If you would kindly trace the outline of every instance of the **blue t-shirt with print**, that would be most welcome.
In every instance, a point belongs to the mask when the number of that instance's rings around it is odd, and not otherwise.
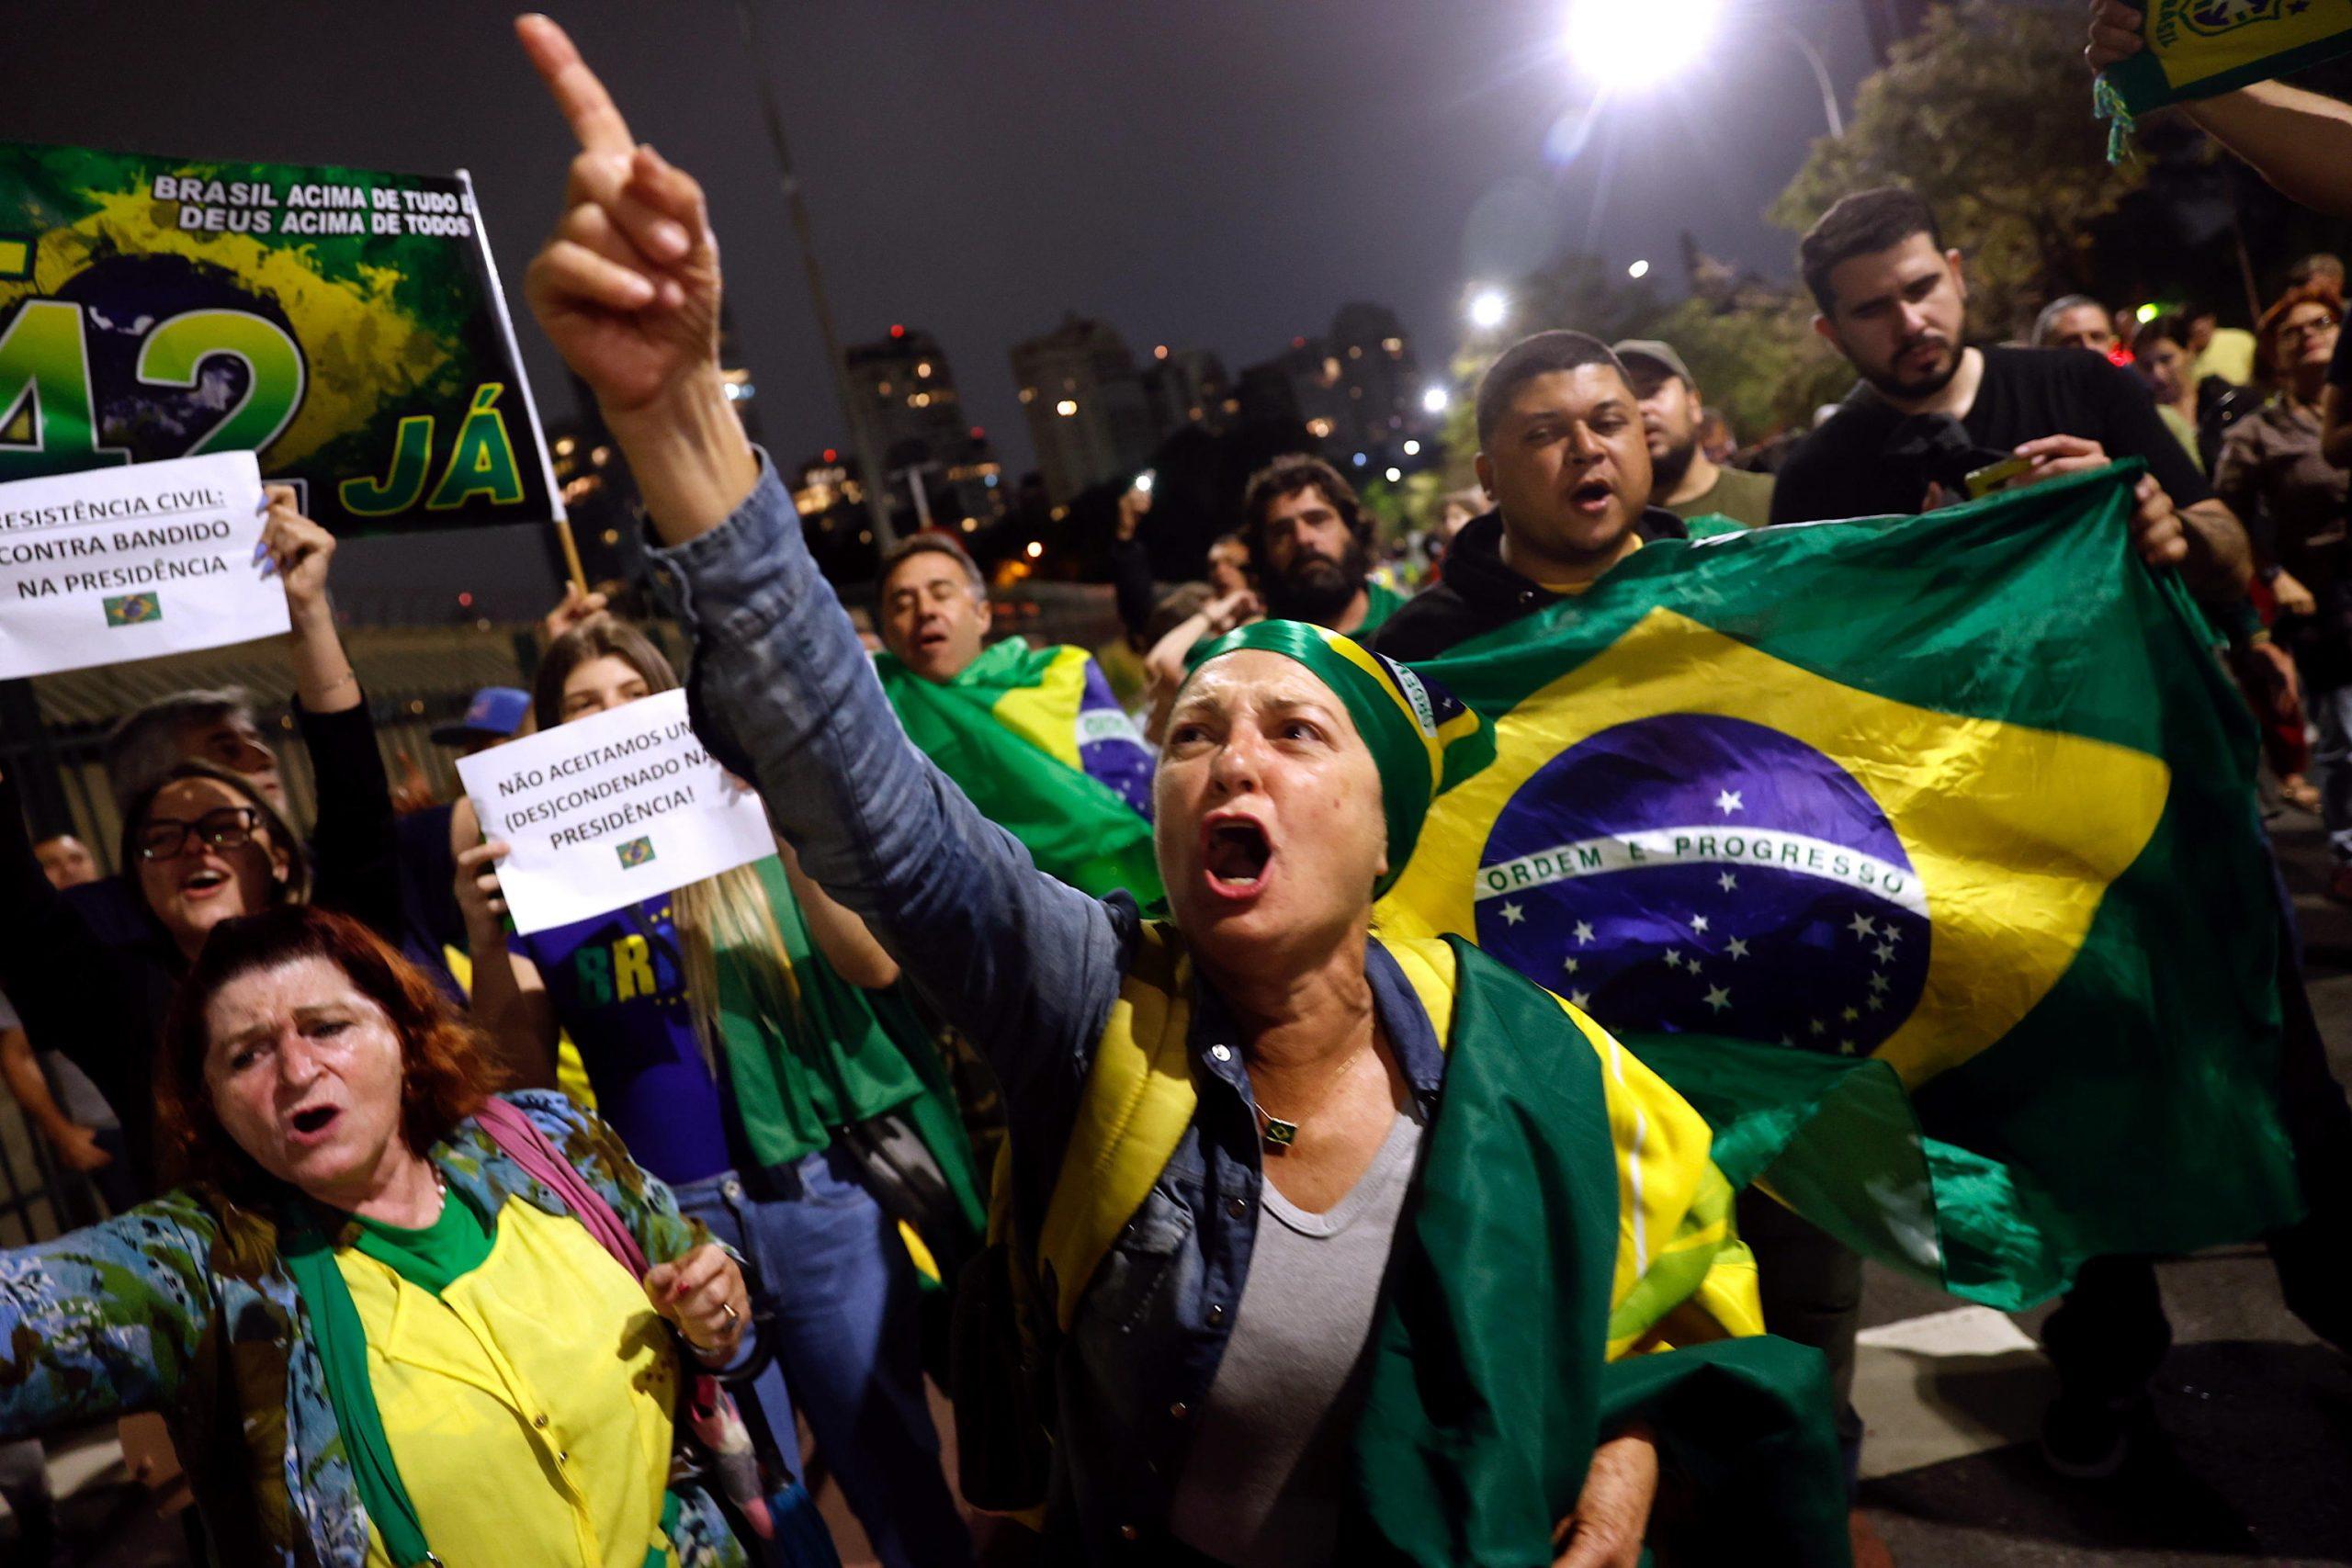
[[[537,965],[560,1020],[579,1050],[604,1119],[615,1127],[639,1165],[667,1183],[691,1182],[721,1173],[731,1167],[721,1094],[708,1068],[687,1005],[671,900],[667,895],[615,911],[509,941],[511,949]]]

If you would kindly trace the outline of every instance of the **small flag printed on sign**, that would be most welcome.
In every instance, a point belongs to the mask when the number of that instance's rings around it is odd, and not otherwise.
[[[651,863],[657,858],[650,837],[640,837],[617,845],[616,850],[620,865],[625,869],[633,869]]]
[[[134,593],[107,598],[102,601],[107,624],[110,628],[154,622],[162,619],[159,596],[152,593]]]

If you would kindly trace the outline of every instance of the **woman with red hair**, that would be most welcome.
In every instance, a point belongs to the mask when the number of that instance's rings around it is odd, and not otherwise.
[[[166,1414],[222,1561],[408,1567],[434,1561],[639,1568],[746,1561],[714,1498],[695,1481],[673,1486],[673,1406],[695,1361],[723,1366],[737,1351],[750,1313],[741,1275],[604,1125],[557,1093],[495,1096],[497,1072],[481,1041],[424,976],[355,920],[291,905],[220,924],[205,942],[174,1003],[157,1069],[159,1141],[181,1179],[168,1193],[105,1224],[0,1256],[0,1435],[26,1434],[142,1408]]]

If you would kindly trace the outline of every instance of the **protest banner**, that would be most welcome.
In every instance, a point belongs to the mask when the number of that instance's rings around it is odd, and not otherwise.
[[[229,453],[0,485],[0,679],[10,679],[224,646],[289,630],[283,584],[254,558],[265,523],[263,487],[251,452]]]
[[[232,450],[253,450],[266,479],[296,485],[304,513],[340,536],[563,520],[560,503],[468,175],[406,175],[340,167],[226,164],[0,141],[0,482]]]
[[[734,787],[692,734],[684,691],[673,689],[458,760],[458,773],[478,812],[485,840],[503,839],[513,850],[497,869],[516,931],[527,934],[605,912],[759,860],[776,852],[764,810],[756,796]]]

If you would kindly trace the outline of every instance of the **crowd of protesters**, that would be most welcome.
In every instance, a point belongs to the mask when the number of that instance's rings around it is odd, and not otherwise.
[[[986,579],[953,538],[920,534],[884,558],[864,637],[818,574],[772,464],[746,441],[714,368],[721,273],[699,186],[640,143],[560,28],[526,17],[522,41],[579,139],[560,220],[526,282],[537,322],[600,406],[639,485],[690,638],[696,734],[767,808],[774,856],[607,914],[519,936],[469,803],[401,815],[328,602],[335,541],[275,487],[263,543],[287,593],[294,725],[318,783],[316,820],[294,819],[275,749],[238,692],[184,692],[122,718],[104,756],[122,829],[112,875],[70,834],[33,840],[12,779],[0,779],[0,1075],[64,1172],[73,1232],[0,1257],[0,1464],[27,1541],[46,1529],[34,1437],[158,1412],[198,1503],[191,1540],[218,1562],[644,1565],[835,1562],[806,1481],[803,1441],[892,1567],[1034,1560],[1248,1564],[1340,1562],[1366,1539],[1349,1461],[1381,1306],[1401,1289],[1459,1289],[1414,1241],[1426,1208],[1472,1235],[1524,1218],[1430,1183],[1461,999],[1527,1021],[1519,1049],[1601,1055],[1639,1116],[1601,1134],[1634,1192],[1665,1156],[1639,1129],[1692,1114],[1593,1025],[1476,955],[1382,940],[1371,907],[1405,867],[1451,747],[1482,726],[1408,667],[1576,598],[1653,541],[1932,508],[2134,458],[2131,547],[2180,576],[2226,649],[2282,800],[2319,813],[2352,904],[2352,361],[2337,259],[2307,257],[2246,333],[2189,309],[2134,316],[2083,294],[2052,300],[2023,344],[1984,343],[1936,212],[1903,188],[1849,194],[1804,234],[1798,267],[1854,389],[1769,464],[1742,464],[1675,344],[1544,330],[1504,349],[1476,390],[1476,488],[1437,498],[1411,574],[1381,560],[1370,514],[1339,469],[1300,452],[1254,474],[1193,584],[1152,582],[1148,486],[1122,500],[1113,557],[1118,604],[1148,683],[1131,720],[1090,658],[1062,663],[1080,718],[1066,765],[1129,812],[1165,907],[1093,886],[991,802],[988,758],[911,739],[910,704],[991,678]],[[1755,1190],[1714,1266],[1657,1278],[1634,1342],[1766,1336],[1810,1405],[1784,1442],[1786,1517],[1740,1520],[1752,1562],[1887,1561],[1851,1502],[1863,1430],[1852,1405],[1861,1259]],[[1569,1567],[1724,1561],[1679,1404],[1661,1401],[1582,1431],[1549,1538]],[[2287,1304],[2328,1344],[2352,1347],[2352,1111],[2329,1076],[2281,893],[2281,1100],[2309,1217],[2267,1240]],[[2112,1474],[2147,1426],[2146,1384],[2171,1340],[2150,1258],[2090,1262],[2044,1334],[2060,1379],[2041,1449],[2063,1475]],[[440,740],[470,750],[679,688],[657,640],[576,587],[550,618],[532,691],[488,689]],[[2343,124],[2324,99],[2249,88],[2202,111],[2210,129],[2288,188],[2335,202],[2341,172],[2307,174],[2281,123]],[[925,1377],[953,1393],[959,1457],[952,1487]],[[2093,7],[2095,63],[2137,41],[2107,2]],[[956,1494],[1027,1527],[973,1531]],[[1431,1449],[1476,1447],[1433,1414]],[[1576,1266],[1623,1262],[1589,1235]]]

